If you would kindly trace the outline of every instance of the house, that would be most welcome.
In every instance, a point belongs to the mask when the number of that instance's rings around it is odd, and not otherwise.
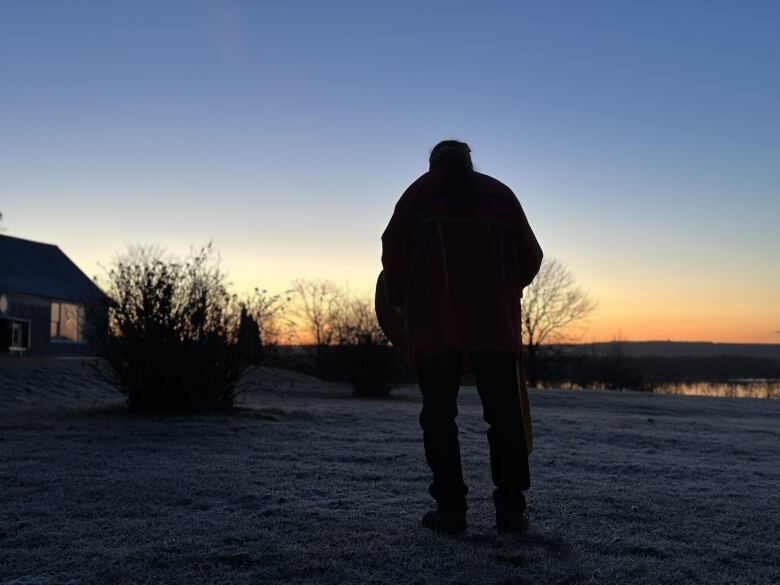
[[[8,236],[0,235],[0,352],[44,356],[76,356],[90,354],[89,340],[91,332],[107,323],[108,306],[105,294],[57,246]]]

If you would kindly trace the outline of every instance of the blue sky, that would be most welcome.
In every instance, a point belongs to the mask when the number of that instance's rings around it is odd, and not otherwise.
[[[780,3],[766,2],[79,2],[4,1],[0,6],[0,206],[7,234],[58,244],[91,275],[129,243],[157,243],[176,253],[213,239],[238,290],[256,285],[282,291],[295,276],[326,277],[368,292],[379,269],[379,238],[399,194],[426,169],[427,152],[439,139],[456,138],[470,142],[476,166],[514,188],[547,254],[565,261],[601,305],[589,324],[588,337],[608,337],[777,341],[780,327],[780,66]]]

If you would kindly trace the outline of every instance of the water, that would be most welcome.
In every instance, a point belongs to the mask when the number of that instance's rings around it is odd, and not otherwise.
[[[671,382],[659,383],[651,389],[645,388],[625,388],[628,389],[650,391],[659,394],[672,394],[698,396],[740,398],[780,399],[780,379],[736,379],[720,382]],[[540,384],[537,388],[559,388],[577,390],[581,390],[583,386],[570,383],[558,383],[547,386]],[[592,382],[585,387],[600,390],[616,390],[614,386],[607,386]]]
[[[665,383],[654,389],[654,393],[665,394],[675,394],[718,397],[745,398],[780,399],[780,380],[772,379],[740,379],[721,382],[707,382]]]

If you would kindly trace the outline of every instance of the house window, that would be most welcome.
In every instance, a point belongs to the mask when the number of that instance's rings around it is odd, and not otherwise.
[[[20,352],[30,348],[30,321],[4,319],[0,318],[0,352]]]
[[[53,302],[51,306],[51,328],[50,337],[54,341],[84,342],[84,330],[85,314],[83,305],[60,302]]]
[[[16,322],[12,322],[11,327],[11,342],[10,347],[17,348],[26,347],[26,345],[23,345],[23,327],[21,323]]]

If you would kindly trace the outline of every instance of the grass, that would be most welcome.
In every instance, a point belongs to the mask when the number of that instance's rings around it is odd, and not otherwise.
[[[420,403],[415,389],[398,389],[390,400],[354,399],[346,386],[325,384],[296,374],[262,368],[248,384],[241,409],[232,416],[133,417],[110,405],[108,394],[98,408],[80,408],[69,395],[66,410],[39,409],[28,384],[22,402],[12,402],[0,417],[0,583],[31,584],[68,583],[321,583],[325,584],[544,583],[780,583],[780,515],[776,501],[780,480],[777,424],[780,402],[600,392],[531,391],[536,433],[529,498],[533,530],[523,537],[495,537],[487,445],[477,394],[471,387],[462,389],[459,422],[470,509],[468,533],[456,538],[431,535],[417,524],[431,502],[425,489],[429,480],[417,419]],[[90,405],[103,391],[85,376]]]

